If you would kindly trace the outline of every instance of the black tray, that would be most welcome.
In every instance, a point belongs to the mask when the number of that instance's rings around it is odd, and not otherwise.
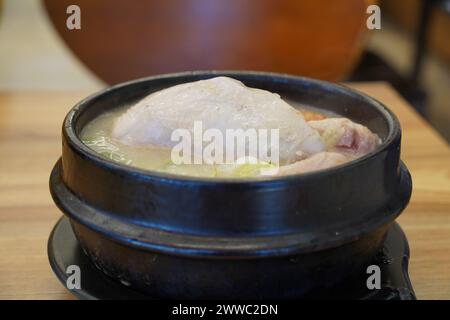
[[[94,266],[83,252],[77,241],[67,218],[63,216],[55,226],[48,241],[48,253],[50,265],[58,278],[65,287],[69,276],[66,272],[68,266],[73,265],[79,266],[81,271],[81,289],[68,290],[79,299],[157,299],[157,297],[151,297],[147,296],[111,279]],[[381,289],[369,290],[365,287],[366,280],[356,281],[358,285],[350,284],[325,293],[319,293],[312,298],[326,299],[335,298],[341,299],[386,300],[412,300],[416,299],[408,274],[409,248],[407,240],[402,230],[398,224],[394,223],[389,230],[383,247],[374,258],[373,264],[378,265],[381,270]]]

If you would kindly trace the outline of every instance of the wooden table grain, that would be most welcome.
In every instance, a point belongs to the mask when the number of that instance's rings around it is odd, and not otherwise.
[[[49,233],[61,214],[52,202],[48,188],[48,178],[52,167],[62,152],[60,134],[62,121],[69,108],[89,93],[85,92],[36,92],[18,93],[2,92],[0,96],[0,299],[73,299],[72,295],[60,284],[52,272],[47,259],[46,247]],[[403,129],[402,158],[411,172],[413,179],[413,194],[409,206],[398,220],[408,237],[411,249],[410,274],[418,299],[450,299],[450,149],[446,142],[390,87],[383,83],[359,83],[352,86],[384,102],[399,118]]]

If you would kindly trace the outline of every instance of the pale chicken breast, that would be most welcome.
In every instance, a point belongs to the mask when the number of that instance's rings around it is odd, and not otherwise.
[[[279,153],[280,163],[290,163],[325,150],[325,144],[317,131],[307,124],[300,112],[281,99],[279,95],[264,90],[247,87],[239,81],[226,77],[217,77],[211,79],[182,84],[151,94],[130,108],[118,118],[113,127],[112,137],[127,145],[144,146],[148,145],[170,147],[175,144],[171,139],[172,132],[176,129],[181,128],[190,130],[192,135],[194,121],[202,121],[203,130],[211,128],[219,129],[225,135],[225,129],[279,129]]]

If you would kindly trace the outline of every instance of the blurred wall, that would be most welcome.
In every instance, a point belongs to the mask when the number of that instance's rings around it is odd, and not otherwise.
[[[0,90],[95,90],[103,86],[102,82],[83,66],[64,44],[49,21],[41,2],[37,0],[4,0],[0,18]]]
[[[445,5],[449,6],[449,1],[444,1],[439,5],[435,5],[432,10],[427,34],[428,38],[428,47],[450,67],[450,7],[444,8]],[[422,1],[420,0],[397,1],[387,0],[383,0],[381,3],[383,15],[384,13],[396,24],[411,34],[415,33],[417,29],[420,16]]]

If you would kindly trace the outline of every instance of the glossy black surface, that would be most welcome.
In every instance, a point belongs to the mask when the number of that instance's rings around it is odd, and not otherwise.
[[[73,265],[79,266],[82,274],[81,283],[81,289],[68,290],[78,298],[91,300],[102,299],[157,299],[158,297],[150,297],[112,279],[97,269],[83,252],[71,228],[68,218],[61,218],[55,226],[48,241],[48,255],[51,266],[60,281],[65,287],[69,275],[66,271],[68,266]],[[316,294],[315,298],[329,299],[333,298],[346,299],[381,300],[411,300],[416,298],[408,276],[409,247],[405,236],[398,224],[394,223],[387,233],[386,239],[371,263],[380,267],[382,278],[381,289],[369,290],[365,285],[367,274],[352,282],[335,288],[333,292],[328,291]]]
[[[344,87],[304,78],[264,73],[238,72],[229,73],[198,72],[147,78],[113,87],[88,98],[73,108],[64,121],[62,161],[56,164],[50,179],[50,188],[55,202],[68,217],[83,248],[100,269],[144,292],[166,297],[188,298],[217,297],[253,298],[276,297],[288,298],[311,294],[314,290],[334,287],[345,279],[358,273],[373,257],[382,243],[387,229],[408,203],[412,187],[409,172],[399,159],[401,130],[396,117],[377,101]],[[367,126],[382,138],[383,143],[377,150],[349,164],[313,173],[255,180],[235,180],[190,178],[136,169],[105,160],[83,144],[78,135],[83,126],[101,112],[132,103],[152,92],[175,84],[207,78],[219,75],[229,75],[248,85],[273,91],[292,101],[336,112]]]

